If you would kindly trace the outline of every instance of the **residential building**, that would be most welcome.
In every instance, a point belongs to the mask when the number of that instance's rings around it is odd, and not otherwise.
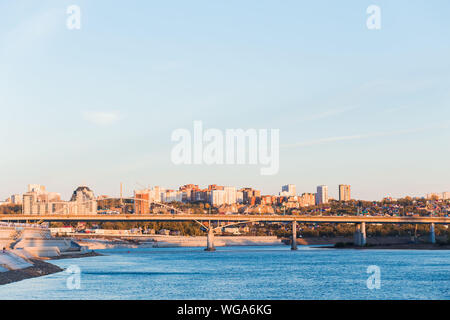
[[[293,184],[290,184],[282,186],[282,190],[280,194],[280,195],[289,197],[290,196],[296,196],[296,186]]]
[[[351,200],[351,189],[350,185],[341,185],[343,184],[339,185],[339,201],[347,201]]]
[[[229,187],[224,187],[224,194],[225,192],[224,198],[225,196],[224,200],[225,204],[231,205],[229,204],[235,204],[237,201],[236,189],[235,187],[231,187],[227,186]]]
[[[23,199],[23,195],[19,194],[13,194],[15,195],[11,195],[10,200],[11,204],[19,205],[22,204]]]
[[[226,194],[224,190],[211,190],[210,193],[210,198],[209,202],[214,206],[220,206],[224,204],[225,204],[225,194]]]
[[[153,193],[151,189],[145,189],[143,190],[135,190],[134,193],[134,210],[135,214],[149,214],[150,212],[150,204],[153,199]]]
[[[316,203],[316,194],[314,193],[303,193],[299,198],[299,202],[301,207],[314,206]]]
[[[81,186],[74,191],[70,201],[62,201],[59,193],[45,191],[45,187],[38,185],[29,185],[28,188],[29,191],[23,195],[23,214],[28,215],[60,214],[86,215],[91,214],[97,214],[97,202],[93,193],[87,186]]]
[[[316,204],[324,204],[328,203],[328,186],[324,185],[322,185],[317,187],[316,199]]]

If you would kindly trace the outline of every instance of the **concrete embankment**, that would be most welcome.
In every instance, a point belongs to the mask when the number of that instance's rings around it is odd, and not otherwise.
[[[57,238],[52,238],[49,229],[38,225],[7,223],[0,223],[0,284],[4,284],[62,271],[63,269],[43,261],[43,259],[57,259],[82,257],[98,255],[94,252],[90,252],[87,247],[81,246],[71,239]]]
[[[0,285],[6,284],[19,281],[26,279],[47,275],[63,271],[60,267],[54,265],[37,259],[31,259],[23,262],[22,268],[11,268],[14,264],[5,265],[0,271]],[[0,261],[7,262],[3,257],[6,254],[0,253]],[[8,260],[12,255],[8,253]],[[21,259],[18,256],[14,259]]]

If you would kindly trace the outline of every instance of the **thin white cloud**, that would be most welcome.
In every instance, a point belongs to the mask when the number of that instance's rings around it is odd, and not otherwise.
[[[394,107],[386,110],[385,113],[392,113],[405,110],[411,108],[411,106],[407,105],[402,105],[404,106]]]
[[[31,51],[36,51],[37,47],[44,47],[48,40],[59,30],[64,30],[64,25],[61,26],[61,14],[60,10],[53,8],[39,12],[20,21],[17,25],[10,29],[6,30],[2,38],[0,38],[0,42],[2,46],[2,54],[10,56],[14,56],[25,53],[27,54]]]
[[[364,134],[360,134],[344,136],[340,136],[330,137],[313,140],[297,143],[285,145],[280,146],[283,148],[290,148],[311,146],[316,145],[334,142],[350,140],[355,140],[371,138],[377,137],[390,136],[400,135],[421,132],[434,129],[441,129],[449,127],[449,123],[441,123],[419,128],[391,131],[377,132]]]
[[[88,121],[96,125],[102,126],[106,126],[111,125],[119,121],[120,117],[117,111],[109,112],[90,111],[86,111],[84,112],[83,113],[83,118]]]
[[[347,106],[349,107],[344,107],[339,109],[335,109],[329,110],[319,113],[300,118],[300,122],[316,120],[330,117],[351,111],[358,108],[357,106]]]

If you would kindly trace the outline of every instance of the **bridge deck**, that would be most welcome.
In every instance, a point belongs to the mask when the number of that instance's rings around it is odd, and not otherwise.
[[[0,221],[8,221],[12,222],[21,221],[36,221],[59,222],[71,221],[88,222],[99,222],[106,221],[110,222],[141,221],[205,221],[217,221],[240,222],[248,221],[251,222],[289,222],[296,221],[302,223],[359,223],[363,222],[368,223],[419,224],[427,224],[431,223],[440,224],[450,224],[450,217],[395,217],[373,216],[334,216],[282,215],[219,215],[215,214],[209,215],[181,214],[150,214],[146,215],[130,214],[104,215],[105,214],[91,215],[59,215],[0,215]]]

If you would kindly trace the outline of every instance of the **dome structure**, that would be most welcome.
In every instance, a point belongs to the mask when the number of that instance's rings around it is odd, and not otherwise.
[[[70,201],[77,201],[77,199],[81,196],[86,199],[93,200],[94,198],[94,194],[92,190],[89,187],[85,186],[79,186],[73,193],[71,198]]]

